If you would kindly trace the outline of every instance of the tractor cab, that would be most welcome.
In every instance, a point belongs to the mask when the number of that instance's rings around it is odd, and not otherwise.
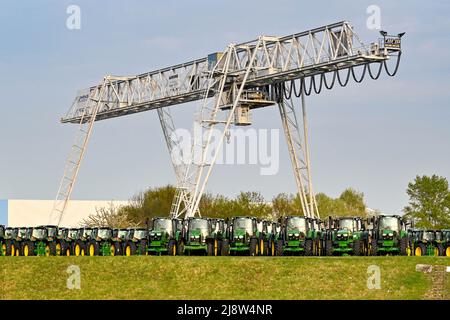
[[[233,239],[238,240],[244,240],[244,242],[248,242],[250,237],[255,236],[258,231],[256,218],[248,217],[234,217],[230,226],[231,231]]]
[[[122,228],[120,229],[114,229],[112,233],[112,237],[114,240],[115,241],[123,242],[127,240],[128,240],[130,231],[129,229]]]
[[[43,241],[47,239],[48,233],[47,229],[45,227],[41,226],[37,227],[32,228],[30,239],[32,241]]]
[[[68,228],[58,228],[57,234],[57,238],[60,240],[62,240],[66,239],[68,234],[69,230]]]
[[[13,240],[17,238],[18,236],[18,228],[8,227],[6,227],[4,233],[4,238],[9,240]]]
[[[412,250],[407,230],[408,223],[398,215],[380,215],[373,218],[373,227],[371,243],[370,242],[372,255],[377,255],[381,253],[386,254],[391,254],[410,255]]]
[[[41,226],[44,227],[47,231],[47,238],[51,240],[56,239],[57,237],[58,231],[58,227],[54,225],[47,225],[45,226]]]
[[[204,245],[206,241],[211,235],[212,231],[212,227],[210,219],[204,218],[187,218],[187,229],[186,234],[183,238],[191,245]]]
[[[285,217],[284,224],[283,236],[287,241],[298,240],[296,241],[304,240],[309,229],[309,222],[307,218],[302,216],[289,216]]]
[[[69,228],[67,232],[66,241],[75,241],[79,239],[79,229],[75,228]]]
[[[157,217],[159,218],[154,218],[152,221],[152,227],[150,233],[150,237],[156,240],[160,239],[159,240],[163,237],[167,235],[172,236],[177,228],[177,220],[169,218],[163,218]]]
[[[112,237],[112,229],[108,227],[101,227],[99,228],[95,228],[93,232],[93,237],[98,241],[109,241]]]
[[[0,240],[3,240],[5,236],[5,227],[4,225],[0,225]]]
[[[145,240],[148,238],[148,234],[149,234],[148,230],[144,228],[133,228],[135,229],[130,229],[129,235],[128,236],[130,240],[136,241]]]
[[[93,228],[88,227],[84,227],[79,229],[79,233],[80,237],[83,241],[87,241],[91,239],[92,237],[93,232]]]

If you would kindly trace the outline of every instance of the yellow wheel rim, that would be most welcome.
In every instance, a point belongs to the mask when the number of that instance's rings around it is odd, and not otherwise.
[[[77,244],[75,246],[75,256],[80,256],[81,250],[80,246]]]
[[[81,252],[81,256],[85,256],[85,249],[82,249]]]
[[[271,243],[271,255],[274,256],[275,256],[275,245],[273,241]]]
[[[259,251],[261,255],[263,255],[264,247],[264,243],[262,239],[260,242],[260,247],[259,245],[260,249]]]
[[[23,254],[24,252],[24,256],[29,256],[29,249],[28,245],[25,245],[24,247]]]
[[[439,252],[438,248],[434,248],[434,256],[439,256]]]
[[[407,252],[407,256],[411,256],[412,249],[411,251],[411,249],[408,245],[406,252]]]
[[[90,245],[89,246],[89,254],[90,256],[94,256],[95,250],[94,245],[92,244]]]
[[[58,243],[56,245],[56,255],[59,256],[61,255],[61,245],[62,244]]]
[[[446,256],[449,257],[450,257],[450,246],[446,248]]]
[[[129,245],[126,247],[125,254],[126,252],[126,256],[131,256],[131,247]]]
[[[46,245],[45,250],[45,256],[50,256],[50,249],[49,245]]]
[[[420,247],[417,247],[415,250],[415,255],[418,256],[422,256],[422,251]]]
[[[214,256],[217,256],[218,254],[218,242],[215,238],[214,245]]]
[[[71,255],[70,250],[68,247],[66,250],[66,256],[70,256]]]
[[[11,251],[10,255],[13,256],[15,256],[15,250],[16,252],[15,247],[12,243],[11,247]]]
[[[176,254],[176,247],[177,246],[173,245],[172,254],[174,257]]]
[[[15,249],[14,252],[15,252],[15,256],[20,256],[20,250],[19,249]]]
[[[110,252],[111,256],[115,256],[115,249],[114,245],[111,245],[110,248]]]
[[[6,255],[6,244],[2,244],[2,254],[3,256]]]

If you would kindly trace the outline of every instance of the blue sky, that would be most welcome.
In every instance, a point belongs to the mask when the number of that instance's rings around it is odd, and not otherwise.
[[[378,38],[378,32],[366,28],[366,8],[373,3],[381,8],[382,28],[394,33],[407,31],[403,44],[404,54],[398,75],[392,79],[384,75],[377,81],[371,80],[311,96],[308,100],[312,165],[315,190],[337,197],[345,187],[353,187],[365,193],[368,206],[390,213],[398,213],[407,202],[406,186],[418,174],[438,174],[450,178],[450,69],[448,59],[450,55],[450,2],[434,0],[432,5],[416,1],[137,1],[2,1],[0,9],[0,104],[2,119],[0,130],[0,198],[54,199],[76,126],[59,124],[59,119],[68,109],[77,90],[96,83],[106,74],[127,75],[140,73],[205,56],[209,53],[223,50],[228,43],[251,40],[261,34],[285,35],[345,19],[352,23],[363,42],[368,43]],[[175,179],[156,113],[148,112],[131,116],[99,122],[96,126],[74,193],[76,199],[127,199],[135,193],[148,187],[173,183]],[[218,166],[208,185],[210,191],[232,196],[241,190],[259,190],[268,198],[280,192],[295,192],[295,185],[286,148],[281,140],[280,172],[274,176],[259,176],[259,166]],[[254,113],[255,128],[281,128],[277,108],[266,108]],[[81,7],[81,30],[66,29],[66,9],[71,3]],[[173,108],[180,126],[190,128],[195,104]]]

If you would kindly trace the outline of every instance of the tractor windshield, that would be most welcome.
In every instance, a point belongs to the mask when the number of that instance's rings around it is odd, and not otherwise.
[[[136,239],[140,239],[139,240],[143,239],[147,237],[147,233],[146,230],[135,230],[134,233],[133,237]]]
[[[122,230],[122,229],[118,231],[118,235],[117,237],[121,239],[125,239],[127,236],[129,231],[125,229]]]
[[[5,231],[5,238],[12,239],[10,238],[15,238],[16,236],[14,229],[10,228],[7,228]]]
[[[91,237],[92,233],[93,230],[91,229],[83,229],[83,237],[86,238]]]
[[[340,219],[338,223],[339,227],[339,229],[347,230],[349,231],[353,231],[354,229],[354,220],[352,219]]]
[[[289,218],[287,222],[287,231],[297,229],[301,232],[306,232],[306,222],[305,218],[301,217],[291,217],[293,218]]]
[[[443,239],[442,233],[441,231],[437,231],[436,233],[435,231],[435,237],[437,241],[442,241]]]
[[[27,234],[27,229],[25,228],[20,228],[18,232],[18,237],[21,238],[25,238]]]
[[[77,239],[78,233],[78,229],[70,229],[68,233],[68,237],[72,239]]]
[[[205,236],[209,234],[209,229],[208,220],[204,219],[193,219],[189,220],[189,227],[188,225],[189,230],[200,230],[200,231],[204,237]]]
[[[47,234],[46,229],[40,228],[34,228],[32,232],[32,237],[36,238],[37,239],[41,239],[39,240],[46,238]]]
[[[111,236],[111,230],[109,229],[98,229],[98,233],[97,236],[102,239],[109,239]]]
[[[396,217],[382,217],[380,220],[380,229],[385,230],[390,230],[398,232],[400,231],[400,222],[398,218]]]
[[[57,228],[55,227],[47,227],[47,231],[48,237],[55,237],[57,232]]]
[[[249,218],[238,218],[234,220],[234,230],[241,229],[245,230],[248,234],[252,235],[253,233],[253,220]]]
[[[0,227],[0,238],[4,238],[4,237],[5,232],[4,234],[4,228],[2,227]]]
[[[435,233],[432,231],[425,231],[423,235],[423,239],[427,241],[434,241],[435,239]]]
[[[155,221],[154,219],[153,230],[159,230],[157,231],[165,230],[169,232],[172,230],[172,223],[171,219],[156,219]]]

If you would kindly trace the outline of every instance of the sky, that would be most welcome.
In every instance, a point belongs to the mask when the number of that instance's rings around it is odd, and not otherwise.
[[[405,188],[416,175],[436,174],[450,178],[450,28],[449,1],[434,1],[425,5],[420,1],[181,1],[3,1],[0,5],[0,107],[2,120],[0,127],[0,199],[51,199],[55,197],[66,160],[77,126],[58,122],[67,110],[78,90],[98,83],[104,75],[132,75],[204,57],[210,53],[224,50],[228,44],[249,41],[261,35],[286,35],[343,20],[349,21],[365,44],[378,40],[379,32],[366,27],[368,5],[378,5],[381,15],[381,28],[392,33],[406,32],[402,42],[403,54],[399,72],[394,78],[383,75],[376,81],[367,79],[361,84],[350,83],[346,88],[338,88],[307,97],[312,174],[315,191],[336,197],[348,186],[363,192],[368,206],[386,213],[400,213],[408,201]],[[124,200],[147,188],[176,182],[156,112],[151,111],[96,123],[92,137],[73,194],[74,199]],[[217,165],[207,187],[208,191],[234,197],[242,189],[259,191],[268,199],[281,192],[295,192],[295,185],[287,149],[280,134],[280,167],[277,175],[261,176],[258,165]],[[254,128],[281,129],[278,110],[273,107],[258,110],[253,114]],[[174,106],[173,111],[177,126],[188,128],[192,126],[192,116],[199,104]],[[79,5],[81,12],[81,29],[70,30],[66,27],[68,5]]]

